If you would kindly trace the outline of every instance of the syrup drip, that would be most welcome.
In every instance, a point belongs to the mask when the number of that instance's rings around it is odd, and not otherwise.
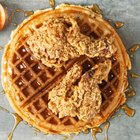
[[[51,9],[55,9],[55,0],[49,0],[50,6],[53,8]]]
[[[14,117],[15,121],[14,125],[11,131],[8,136],[8,139],[6,140],[12,140],[13,134],[15,130],[19,123],[23,120],[18,114],[14,113],[12,113],[6,109],[4,107],[0,106],[0,110],[12,115]]]
[[[9,111],[1,106],[0,105],[0,110],[10,114],[10,111]]]
[[[129,50],[132,54],[133,53],[138,49],[140,48],[140,44],[136,44],[132,45],[132,48],[131,46]]]
[[[132,97],[136,95],[136,93],[132,86],[129,86],[125,91],[126,96],[128,97]]]
[[[14,113],[12,114],[15,120],[15,123],[11,131],[8,136],[8,139],[6,140],[12,140],[13,134],[15,130],[18,125],[22,120],[22,119],[18,114]]]
[[[14,10],[9,17],[8,20],[11,24],[13,19],[13,18],[15,14]]]
[[[83,130],[84,135],[85,134],[88,134],[89,133],[89,129],[87,129]]]
[[[21,9],[16,9],[16,12],[20,12],[24,14],[25,18],[26,17],[30,16],[34,14],[34,11],[25,11]]]
[[[129,117],[133,117],[135,113],[135,110],[131,108],[126,104],[124,104],[121,108],[124,110],[125,114],[129,116]]]
[[[13,18],[15,14],[15,11],[12,11],[12,12],[8,19],[9,23],[14,24],[12,25],[16,26],[19,25],[15,22],[13,22]]]
[[[98,14],[101,14],[102,16],[103,12],[100,8],[99,5],[95,4],[93,4],[92,8],[91,6],[92,11],[93,11]]]
[[[68,140],[70,138],[67,136],[63,136],[63,140]]]
[[[70,134],[66,135],[64,135],[63,138],[63,140],[72,140],[72,139],[74,135]]]
[[[124,26],[124,22],[116,21],[114,24],[116,29],[118,29]]]
[[[91,129],[91,133],[93,138],[93,140],[97,140],[96,135],[97,133],[101,133],[102,131],[103,130],[99,127],[94,127],[96,128]]]
[[[3,50],[5,48],[2,46],[0,46],[0,50]]]
[[[122,114],[118,114],[117,117],[122,117],[124,115]]]
[[[40,130],[34,127],[33,130],[35,131],[35,135],[36,135],[41,132]]]
[[[31,128],[34,127],[30,124],[27,125]]]
[[[23,123],[26,125],[28,125],[28,122],[24,121]]]
[[[107,19],[108,22],[112,23],[114,21],[111,19]]]
[[[3,90],[1,91],[0,92],[1,94],[5,94],[5,91]]]
[[[130,74],[132,78],[140,78],[140,76],[137,74],[133,72],[133,73]]]
[[[105,132],[105,136],[104,140],[108,140],[108,131],[110,124],[110,122],[106,122],[105,126],[104,127]]]

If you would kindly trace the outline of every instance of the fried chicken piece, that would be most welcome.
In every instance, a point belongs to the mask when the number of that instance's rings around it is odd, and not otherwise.
[[[32,36],[28,38],[27,43],[36,58],[42,61],[43,64],[49,67],[53,67],[53,66],[57,67],[61,67],[65,62],[76,57],[78,57],[81,55],[86,55],[89,57],[103,56],[107,58],[111,57],[115,50],[113,45],[107,41],[109,39],[107,38],[95,40],[91,37],[85,35],[80,32],[80,28],[76,20],[70,17],[59,17],[57,18],[51,18],[44,22],[44,24],[38,29],[36,29]]]
[[[48,106],[52,111],[53,113],[58,114],[60,118],[67,116],[75,117],[76,116],[81,120],[90,120],[95,117],[100,111],[100,107],[102,102],[101,93],[98,84],[102,83],[102,80],[106,80],[108,79],[108,75],[111,68],[111,60],[107,60],[104,62],[94,66],[91,70],[82,75],[82,68],[76,64],[68,71],[66,75],[60,83],[54,88],[49,92],[49,98],[50,102],[49,102]],[[77,86],[73,84],[80,78],[81,78]]]

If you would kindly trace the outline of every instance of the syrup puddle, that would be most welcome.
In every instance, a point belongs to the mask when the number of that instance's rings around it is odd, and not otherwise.
[[[102,131],[103,130],[99,127],[94,127],[96,128],[91,129],[91,133],[93,138],[93,140],[97,140],[96,135],[97,133],[101,133]]]
[[[124,22],[118,21],[117,20],[114,24],[115,28],[118,29],[124,26]]]
[[[135,114],[135,110],[131,108],[126,104],[124,104],[121,108],[124,110],[125,114],[129,116],[129,117],[133,117]]]
[[[15,130],[19,123],[23,120],[18,114],[14,113],[12,113],[6,109],[4,107],[0,106],[0,110],[5,112],[6,113],[7,113],[13,116],[15,121],[13,128],[12,127],[10,134],[9,132],[8,139],[6,140],[12,140],[13,134]]]
[[[54,8],[55,10],[55,0],[49,0],[49,3],[53,10]]]
[[[137,73],[131,72],[133,73],[130,73],[131,78],[140,78],[140,77]]]
[[[105,135],[105,136],[104,140],[108,140],[108,130],[110,126],[110,122],[108,121],[107,121],[104,127]]]

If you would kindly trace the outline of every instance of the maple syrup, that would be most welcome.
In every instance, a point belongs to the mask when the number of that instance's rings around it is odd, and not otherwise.
[[[132,86],[129,86],[125,91],[125,95],[128,97],[133,97],[137,94],[136,93]]]
[[[0,105],[0,110],[10,114],[10,111],[9,111],[3,107],[1,106]]]
[[[101,133],[102,131],[103,130],[99,127],[96,127],[91,129],[91,133],[93,138],[93,140],[97,140],[96,135],[97,133]]]
[[[133,117],[135,113],[135,110],[131,108],[126,104],[124,104],[121,108],[124,110],[125,114],[129,116],[129,117]]]
[[[55,9],[55,0],[49,0],[50,6],[53,8],[51,9]]]
[[[15,130],[19,123],[23,120],[18,114],[14,113],[12,113],[6,109],[4,107],[0,106],[0,110],[12,115],[14,118],[15,122],[13,127],[11,131],[8,136],[8,139],[6,140],[12,140],[13,134]]]
[[[102,15],[103,13],[103,12],[100,8],[98,4],[93,4],[93,7],[92,5],[91,10],[98,14]]]
[[[25,11],[21,9],[16,9],[16,12],[20,12],[24,14],[25,18],[26,17],[30,16],[34,14],[34,11]]]
[[[33,129],[35,133],[34,134],[36,135],[41,132],[40,130],[34,127]]]
[[[12,12],[8,19],[9,23],[11,23],[15,13],[16,12]]]
[[[118,29],[124,26],[124,22],[118,21],[117,20],[114,24],[116,29]]]
[[[134,73],[130,73],[131,78],[140,78],[140,76],[136,73],[132,72]]]
[[[14,131],[17,126],[22,120],[22,118],[19,118],[21,117],[17,115],[19,114],[14,113],[12,114],[15,119],[15,123],[13,128],[9,134],[8,136],[8,140],[11,140],[13,136]],[[127,115],[131,117],[134,116],[135,112],[135,110],[129,107],[126,104],[122,106],[122,108],[125,112]],[[97,133],[101,133],[102,131],[102,129],[98,127],[91,129],[93,139],[96,140],[97,140],[96,135]],[[103,13],[99,6],[97,4],[93,4],[92,10],[98,14],[102,14]],[[106,123],[104,127],[105,133],[105,139],[103,140],[108,140],[108,131],[110,124],[111,123],[107,122]],[[17,9],[16,12],[23,12],[25,17],[28,16],[32,15],[35,12],[31,11],[26,11],[19,9]],[[139,44],[136,44],[130,48],[130,52],[132,53],[136,51],[140,46]],[[123,22],[115,22],[115,27],[118,28],[122,28],[120,27],[124,26],[124,23]],[[12,22],[13,15],[14,17],[15,12],[12,12],[11,17],[10,15],[9,20],[13,25],[17,26],[17,23],[13,22],[15,23]],[[55,8],[55,1],[53,0],[49,0],[50,4],[53,9]],[[127,93],[128,98],[129,97],[131,97],[135,96],[135,92],[131,92]],[[134,73],[132,73],[131,76],[133,78],[137,78],[140,76]],[[8,113],[11,113],[8,110],[2,107],[0,107],[0,110],[2,110]],[[36,128],[34,128],[35,132],[38,133],[40,132],[40,130]],[[83,131],[86,134],[90,133],[89,132],[89,130],[87,129]],[[123,115],[121,114],[119,114],[118,117]],[[32,125],[29,125],[29,127],[32,127]],[[27,122],[24,123],[28,124]],[[109,21],[112,22],[112,20]]]
[[[111,123],[107,121],[104,127],[105,135],[105,136],[104,140],[108,140],[108,131],[110,124]]]
[[[89,129],[87,129],[83,130],[84,135],[85,134],[88,134],[89,133]]]
[[[18,114],[14,113],[12,113],[13,118],[14,116],[15,122],[15,123],[11,131],[8,136],[8,139],[6,140],[12,140],[13,134],[15,130],[18,125],[22,120],[22,119]]]
[[[0,92],[1,94],[5,94],[5,91],[3,90],[1,91]]]
[[[135,44],[131,46],[129,50],[131,52],[129,53],[134,53],[136,50],[140,48],[140,44]]]
[[[4,48],[4,46],[0,46],[0,50],[3,50]]]

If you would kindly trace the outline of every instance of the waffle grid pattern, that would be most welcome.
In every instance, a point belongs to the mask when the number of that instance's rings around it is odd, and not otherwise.
[[[84,56],[79,60],[80,59],[71,60],[65,65],[57,70],[49,68],[43,65],[34,58],[31,51],[26,43],[26,41],[22,41],[25,42],[25,43],[16,50],[13,57],[13,61],[11,65],[12,67],[13,72],[12,77],[13,81],[13,85],[15,85],[19,93],[19,98],[18,98],[20,105],[21,106],[25,107],[33,116],[40,120],[44,120],[48,123],[55,125],[61,125],[59,124],[68,125],[74,125],[79,121],[78,118],[66,117],[59,119],[57,115],[55,115],[49,110],[47,105],[48,103],[48,92],[52,87],[53,89],[53,84],[57,81],[58,84],[63,75],[61,74],[63,73],[69,69],[74,63],[77,63],[82,66],[83,70],[83,74],[84,73],[92,68],[99,60],[95,61],[95,59],[89,58]],[[103,110],[107,109],[108,106],[113,99],[114,95],[112,95],[116,92],[119,81],[118,75],[119,75],[120,66],[116,59],[112,57],[112,68],[109,75],[109,80],[106,84],[105,80],[101,85],[99,85],[102,92],[102,99],[101,116],[105,116],[102,114]],[[109,36],[113,33],[108,32],[110,31],[105,32],[100,28],[104,26],[95,23],[89,24],[85,22],[79,22],[80,28],[82,33],[87,35],[89,36],[93,36],[94,40],[104,36]],[[30,30],[32,34],[36,28],[37,29],[38,29],[42,26],[42,22],[34,26],[35,29],[30,29]]]

